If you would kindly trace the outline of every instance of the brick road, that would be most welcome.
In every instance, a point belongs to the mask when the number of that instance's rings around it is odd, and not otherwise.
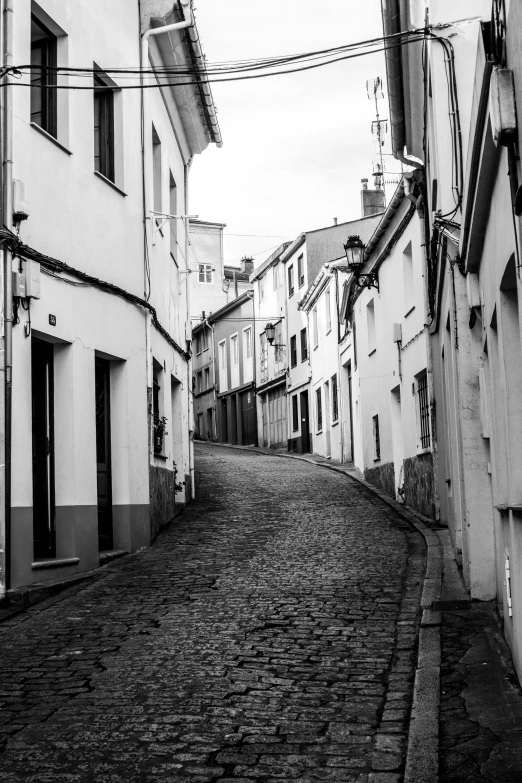
[[[150,548],[114,566],[100,580],[49,606],[36,609],[0,625],[0,695],[4,752],[0,759],[0,781],[31,781],[42,783],[165,781],[260,783],[319,781],[393,783],[400,781],[414,667],[419,591],[424,557],[421,537],[364,487],[339,474],[303,462],[212,446],[196,445],[199,498]]]

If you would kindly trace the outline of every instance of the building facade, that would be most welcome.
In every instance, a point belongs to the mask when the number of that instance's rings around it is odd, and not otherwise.
[[[72,2],[20,0],[12,13],[13,62],[30,64],[41,79],[33,79],[31,89],[3,88],[12,101],[4,101],[4,155],[12,148],[12,170],[4,165],[4,175],[15,180],[13,204],[4,204],[4,225],[20,227],[20,241],[8,240],[13,255],[15,324],[12,334],[12,447],[7,456],[12,477],[7,577],[12,588],[91,570],[116,550],[133,551],[149,543],[160,528],[174,516],[176,505],[190,498],[190,358],[185,285],[179,270],[184,265],[172,236],[175,224],[178,244],[185,243],[184,220],[163,221],[163,213],[185,215],[189,158],[220,138],[208,87],[200,87],[208,102],[208,112],[186,112],[179,89],[125,90],[113,68],[140,68],[140,50],[146,50],[151,69],[202,58],[189,4],[151,2],[133,3]],[[93,68],[89,90],[57,89],[86,79],[66,72],[71,63]],[[159,27],[187,22],[187,34],[180,29],[157,35]],[[44,65],[52,60],[57,63],[56,89]]]
[[[281,255],[290,243],[286,242],[278,248],[251,274],[250,281],[253,286],[255,317],[256,372],[258,443],[263,447],[284,449],[287,445],[287,409],[286,390],[288,358],[285,336],[286,301],[284,279],[284,268],[281,262]],[[267,338],[267,326],[274,326],[274,338],[271,343]]]
[[[520,106],[522,78],[519,53],[522,40],[522,16],[519,4],[488,0],[459,4],[459,18],[471,17],[467,24],[454,23],[454,5],[447,0],[430,3],[429,22],[449,25],[425,49],[424,83],[417,78],[423,52],[421,44],[403,47],[400,60],[386,53],[393,154],[415,168],[426,237],[421,243],[426,256],[428,291],[428,320],[433,366],[438,452],[438,489],[441,521],[446,523],[472,599],[496,600],[519,675],[522,671],[522,603],[520,514],[522,490],[519,467],[522,424],[519,388],[522,381],[520,242],[520,132],[516,106]],[[385,35],[421,25],[426,2],[401,3],[391,0],[383,10]]]
[[[194,408],[197,438],[241,445],[257,445],[257,430],[255,396],[254,313],[252,292],[247,292],[207,318],[194,328],[194,342],[196,349],[193,380]]]

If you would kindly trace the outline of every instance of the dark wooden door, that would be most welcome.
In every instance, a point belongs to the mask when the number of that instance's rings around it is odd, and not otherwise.
[[[309,408],[308,391],[300,392],[301,420],[301,430],[302,452],[305,453],[309,453],[311,449],[310,436]]]
[[[113,549],[112,507],[111,452],[110,417],[110,364],[107,360],[95,359],[95,411],[96,433],[97,485],[98,527],[99,551],[105,551]]]
[[[56,553],[54,480],[54,400],[53,377],[53,345],[33,337],[31,346],[32,431],[33,513],[34,559],[54,558]]]
[[[256,441],[255,406],[255,393],[251,390],[242,393],[240,397],[241,403],[242,445],[255,445]]]
[[[227,398],[222,398],[221,403],[221,442],[228,442],[228,419]]]

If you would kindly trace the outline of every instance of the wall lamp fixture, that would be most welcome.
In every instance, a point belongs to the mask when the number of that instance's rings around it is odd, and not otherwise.
[[[363,274],[361,273],[365,263],[364,256],[365,245],[358,235],[350,235],[344,247],[347,259],[348,268],[356,280],[357,286],[369,288],[375,287],[379,292],[378,275],[376,271],[371,271]]]
[[[265,332],[268,343],[276,349],[282,350],[286,347],[282,344],[278,344],[274,343],[275,337],[275,326],[271,323],[267,323],[265,327]]]

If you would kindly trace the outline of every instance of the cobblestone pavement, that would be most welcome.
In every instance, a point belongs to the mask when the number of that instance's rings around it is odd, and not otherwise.
[[[344,783],[397,783],[401,778],[413,677],[424,547],[421,537],[369,491],[344,476],[302,462],[202,445],[196,447],[199,497],[152,546],[112,568],[105,577],[42,610],[38,608],[1,624],[0,701],[4,754],[0,756],[0,780],[42,783],[122,783],[172,781],[254,783],[337,781]]]

